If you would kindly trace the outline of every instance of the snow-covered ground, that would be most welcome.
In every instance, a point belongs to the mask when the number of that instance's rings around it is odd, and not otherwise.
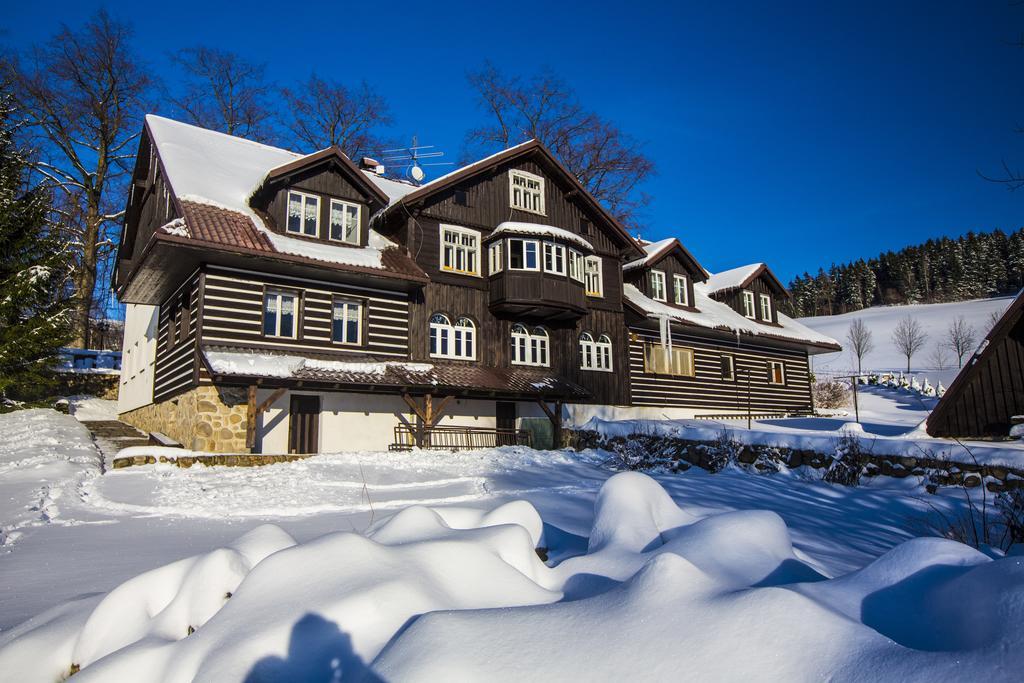
[[[925,348],[913,357],[911,366],[913,373],[929,377],[934,385],[941,380],[947,387],[957,373],[956,357],[949,351],[945,352],[948,368],[938,369],[933,359],[934,345],[947,342],[949,324],[960,316],[975,329],[978,343],[987,334],[993,323],[992,316],[1002,314],[1012,301],[1012,296],[950,303],[873,307],[846,314],[800,318],[799,322],[840,342],[845,351],[813,356],[814,370],[820,374],[843,374],[856,370],[856,358],[850,353],[847,334],[851,324],[858,319],[863,320],[873,334],[874,349],[863,360],[863,371],[898,371],[906,369],[906,359],[892,342],[892,332],[903,318],[909,316],[917,320],[928,335]]]
[[[844,488],[810,480],[797,471],[762,477],[731,469],[713,475],[695,469],[682,474],[614,474],[603,452],[545,452],[516,448],[453,453],[418,452],[334,454],[258,468],[146,466],[99,473],[97,453],[76,419],[48,410],[0,415],[0,524],[21,534],[0,548],[0,669],[17,680],[54,680],[75,664],[84,667],[74,680],[291,680],[380,679],[673,678],[682,670],[696,678],[887,679],[1012,678],[1023,663],[1024,568],[1018,558],[995,560],[948,540],[915,540],[939,511],[956,514],[964,504],[954,492],[928,497],[914,481],[881,478],[864,487]],[[876,425],[912,429],[922,414],[881,393],[864,405]],[[42,488],[60,492],[53,517],[32,509]],[[758,424],[781,434],[819,431],[817,426]],[[532,551],[537,544],[551,549],[546,565]]]

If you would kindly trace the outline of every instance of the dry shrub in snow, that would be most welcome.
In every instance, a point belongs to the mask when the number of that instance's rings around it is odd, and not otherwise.
[[[844,433],[837,441],[835,449],[835,458],[823,476],[823,480],[831,483],[835,483],[847,486],[854,486],[858,485],[867,461],[865,457],[868,451],[864,449],[861,439],[855,433]]]
[[[815,408],[834,409],[845,407],[849,405],[851,390],[847,383],[836,379],[829,379],[816,382],[813,386],[813,396]]]

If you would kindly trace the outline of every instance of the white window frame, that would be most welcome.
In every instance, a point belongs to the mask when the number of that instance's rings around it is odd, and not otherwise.
[[[509,174],[509,203],[511,208],[541,215],[546,215],[545,200],[545,178],[528,172],[515,169],[510,169]],[[536,182],[538,187],[531,189],[526,186],[532,182]],[[517,177],[523,181],[522,185],[515,184]],[[517,203],[517,194],[520,199]]]
[[[535,327],[531,330],[521,323],[517,323],[512,326],[510,335],[511,349],[511,364],[545,367],[550,367],[550,334],[542,327]]]
[[[463,275],[480,277],[481,269],[481,235],[480,231],[453,225],[440,224],[439,229],[439,267],[442,272]],[[457,265],[460,253],[462,252],[467,268],[458,269]],[[475,241],[473,246],[462,244],[462,237],[471,237]],[[448,233],[456,235],[457,239],[453,245],[445,240]],[[451,265],[446,264],[446,255],[451,248],[452,261]],[[473,262],[473,269],[468,268],[471,255]]]
[[[644,370],[645,374],[666,375],[685,377],[696,377],[695,353],[694,349],[678,346],[666,347],[658,343],[646,343],[644,350]]]
[[[323,200],[320,196],[303,192],[296,190],[288,190],[288,195],[286,201],[285,232],[289,234],[298,235],[308,237],[319,237],[320,233],[320,208]],[[300,229],[297,231],[291,229],[289,224],[291,200],[293,194],[301,198],[300,206],[301,218]],[[306,232],[306,207],[309,200],[314,200],[317,205],[315,227],[315,233],[310,233]]]
[[[760,311],[762,320],[768,322],[772,322],[772,304],[771,297],[766,294],[759,294]]]
[[[735,357],[730,354],[722,354],[720,362],[720,376],[723,381],[728,381],[730,382],[735,381],[736,377],[735,366]],[[724,371],[727,364],[729,373],[727,377]]]
[[[460,360],[476,360],[477,345],[476,332],[477,326],[471,319],[465,316],[459,316],[453,324],[450,317],[442,313],[436,313],[431,316],[429,323],[428,353],[430,357]],[[455,350],[461,348],[460,353]],[[467,353],[467,347],[471,352]]]
[[[293,291],[277,289],[267,289],[264,293],[262,305],[261,333],[266,337],[296,339],[300,321],[300,295]],[[282,317],[281,313],[283,301],[290,297],[293,301],[292,326],[291,334],[281,334],[281,323]],[[269,298],[275,298],[276,304],[274,331],[270,334],[266,330],[267,303]]]
[[[768,384],[775,386],[782,386],[786,385],[786,374],[785,363],[782,361],[768,361]],[[775,376],[775,368],[780,369],[781,381],[776,381]]]
[[[566,246],[552,242],[545,241],[542,246],[543,258],[543,267],[545,272],[562,276],[567,276],[567,263]],[[549,269],[549,260],[552,266]]]
[[[602,259],[598,256],[587,256],[584,260],[584,286],[586,295],[592,297],[603,297],[603,270]],[[597,287],[591,286],[596,283]]]
[[[673,274],[674,294],[674,300],[677,305],[685,306],[689,306],[688,289],[688,279],[686,275],[680,274]]]
[[[749,290],[743,290],[742,294],[743,308],[743,315],[749,319],[756,319],[756,314],[754,297],[754,293]]]
[[[584,258],[582,253],[569,247],[568,252],[569,277],[574,280],[580,283],[584,283],[585,279],[584,274]]]
[[[488,245],[488,260],[489,274],[492,275],[499,273],[503,270],[503,240],[497,240]]]
[[[331,304],[331,314],[330,333],[332,343],[341,345],[354,346],[361,346],[363,337],[363,324],[364,306],[363,302],[342,297],[333,297]],[[334,333],[335,311],[340,304],[342,310],[343,332],[343,339],[336,339]],[[350,341],[347,337],[348,323],[350,319],[350,314],[355,311],[356,329],[356,339]]]
[[[649,274],[650,278],[651,298],[657,301],[667,302],[666,279],[665,272],[660,270],[651,270]]]
[[[584,370],[609,372],[613,372],[612,359],[612,343],[610,337],[605,334],[599,335],[596,341],[589,332],[582,332],[579,337],[580,359],[580,368]]]
[[[330,241],[359,246],[361,237],[361,205],[351,202],[331,198],[329,203],[328,222],[328,238]],[[347,216],[347,209],[352,208],[356,209],[355,218],[355,229],[354,240],[345,239],[344,234],[346,226],[343,223],[341,227],[342,233],[342,238],[335,238],[332,233],[333,231],[333,213],[336,205],[340,206],[342,211],[342,216]]]
[[[507,240],[508,248],[507,247],[508,256],[508,266],[509,270],[524,271],[541,271],[542,257],[540,242],[537,240],[518,238],[511,238]],[[517,267],[512,264],[513,248],[513,243],[518,243],[522,244],[523,267]],[[533,245],[535,257],[535,263],[534,267],[527,266],[527,245]]]

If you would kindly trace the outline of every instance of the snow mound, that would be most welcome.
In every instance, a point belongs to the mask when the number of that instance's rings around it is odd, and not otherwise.
[[[515,500],[490,510],[411,506],[361,532],[335,532],[299,545],[273,525],[260,527],[224,548],[144,573],[105,595],[59,606],[0,637],[0,669],[20,680],[54,680],[79,666],[74,680],[191,681],[379,680],[676,679],[682,670],[693,679],[852,680],[946,680],[966,672],[991,679],[1012,679],[1024,663],[1024,558],[992,559],[961,544],[942,539],[918,539],[904,543],[862,569],[832,580],[821,576],[796,557],[787,526],[777,514],[764,511],[734,512],[698,517],[677,506],[656,481],[638,472],[611,476],[598,494],[588,547],[551,568],[534,551],[544,540],[544,522],[530,503]],[[556,545],[566,534],[550,533]]]

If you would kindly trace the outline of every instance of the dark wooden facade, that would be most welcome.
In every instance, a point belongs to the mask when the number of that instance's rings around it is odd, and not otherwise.
[[[754,306],[755,318],[758,322],[768,325],[778,325],[778,315],[779,293],[764,277],[757,277],[744,287],[732,289],[715,296],[716,299],[725,303],[742,315],[744,314],[743,303],[743,291],[751,291],[754,295]],[[762,294],[767,295],[772,298],[771,320],[765,320],[762,315],[760,300]]]
[[[1004,437],[1010,432],[1012,417],[1024,414],[1024,291],[1022,291],[982,342],[981,350],[966,363],[928,418],[925,430],[932,436],[969,438]]]
[[[157,342],[154,366],[154,401],[166,400],[194,386],[198,367],[197,351],[200,325],[199,321],[201,273],[196,270],[159,308]]]
[[[694,282],[703,279],[703,274],[687,266],[670,252],[659,259],[653,260],[642,268],[638,267],[625,270],[623,276],[626,282],[635,286],[647,297],[652,298],[650,270],[659,270],[665,274],[666,282],[666,299],[664,303],[675,306],[673,275],[685,275],[687,282],[687,306],[681,307],[690,310],[696,310],[694,303]]]

